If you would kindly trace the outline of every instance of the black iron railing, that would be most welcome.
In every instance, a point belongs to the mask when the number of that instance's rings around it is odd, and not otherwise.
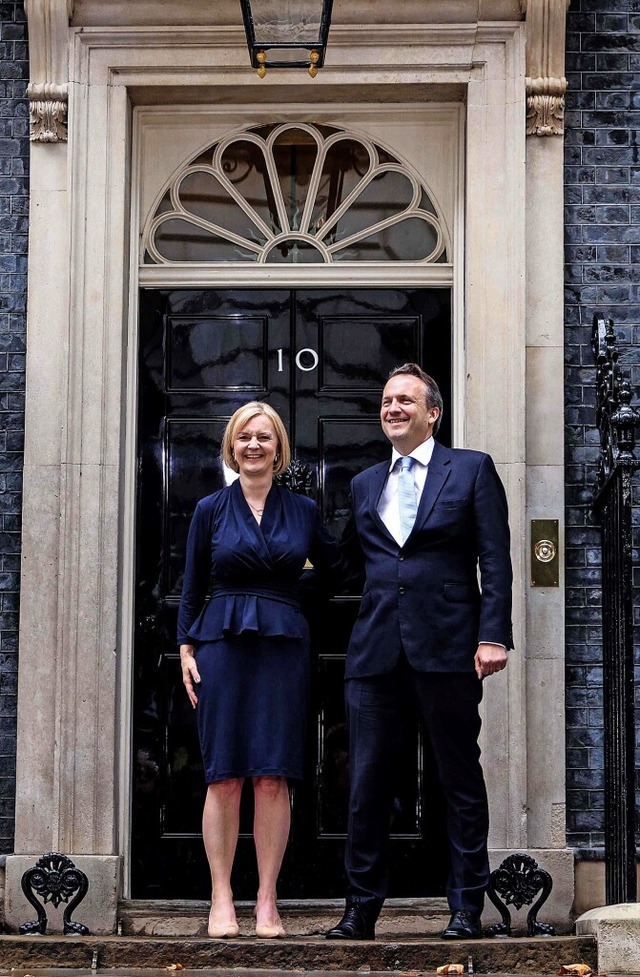
[[[602,577],[605,827],[606,899],[607,905],[636,901],[635,721],[634,698],[632,506],[632,483],[640,464],[634,453],[636,432],[640,414],[631,404],[632,394],[629,380],[623,376],[618,361],[617,343],[612,321],[596,317],[593,321],[592,344],[597,366],[597,423],[600,433],[601,453],[594,512],[602,530]]]

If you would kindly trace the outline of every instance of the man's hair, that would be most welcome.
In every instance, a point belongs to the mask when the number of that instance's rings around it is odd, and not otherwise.
[[[416,363],[406,363],[395,368],[389,373],[388,380],[399,375],[410,375],[419,379],[425,384],[426,390],[426,404],[427,408],[437,407],[439,411],[439,414],[434,426],[434,434],[438,432],[443,414],[443,399],[438,385],[434,379],[429,375]]]

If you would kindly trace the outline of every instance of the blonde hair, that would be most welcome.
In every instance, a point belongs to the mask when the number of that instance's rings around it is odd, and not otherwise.
[[[221,448],[221,456],[224,463],[235,472],[239,472],[239,467],[233,453],[233,444],[239,431],[252,419],[260,414],[264,415],[273,423],[278,443],[278,447],[273,471],[275,476],[283,473],[289,466],[291,458],[290,444],[285,427],[278,413],[269,405],[263,402],[253,401],[244,405],[234,412],[227,425],[223,436]]]

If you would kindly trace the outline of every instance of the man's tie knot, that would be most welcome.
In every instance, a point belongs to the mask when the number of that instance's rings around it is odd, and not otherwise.
[[[399,459],[402,471],[411,472],[412,469],[415,462],[415,459],[411,456],[403,456]]]

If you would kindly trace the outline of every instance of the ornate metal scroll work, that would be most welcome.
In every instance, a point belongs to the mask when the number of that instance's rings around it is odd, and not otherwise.
[[[276,478],[277,483],[295,493],[309,495],[312,485],[312,478],[309,466],[294,459],[289,466],[286,471]]]
[[[27,91],[29,99],[30,119],[30,140],[34,142],[62,142],[67,141],[67,119],[68,97],[66,85],[42,84],[44,85],[29,85]]]
[[[179,167],[165,185],[159,203],[149,214],[141,240],[144,264],[170,265],[197,262],[216,264],[220,259],[252,265],[286,261],[352,264],[364,260],[400,260],[393,242],[405,229],[402,261],[433,264],[448,260],[448,245],[444,222],[438,216],[436,202],[415,172],[373,141],[334,127],[325,128],[309,123],[276,123],[230,134]],[[291,157],[299,160],[291,174],[280,172],[283,163],[276,147],[283,144],[310,147],[308,157],[301,153]],[[292,180],[308,187],[306,196],[290,215],[284,187]],[[388,178],[405,187],[406,197],[390,210],[385,192]],[[360,207],[366,194],[367,218],[355,220],[353,233],[337,231],[351,222],[351,207]],[[227,202],[220,206],[221,190]],[[335,184],[336,192],[326,189]]]
[[[507,857],[495,871],[491,872],[487,893],[491,901],[501,914],[502,922],[484,928],[485,935],[492,937],[511,936],[511,916],[507,907],[509,903],[519,910],[525,905],[530,905],[540,891],[540,895],[527,914],[527,936],[540,936],[556,935],[553,925],[537,922],[537,913],[550,894],[553,883],[550,874],[545,870],[539,868],[537,863],[530,855],[519,853]]]
[[[633,579],[636,560],[634,544],[634,483],[640,464],[634,453],[639,413],[631,404],[631,388],[628,378],[622,374],[613,322],[595,316],[593,322],[592,344],[596,365],[596,419],[600,435],[600,460],[593,514],[602,527],[602,603],[604,751],[604,792],[605,888],[607,905],[635,901],[637,893],[635,832],[637,828],[634,788],[635,770],[634,622],[635,602]]]
[[[20,934],[46,934],[48,919],[45,908],[47,901],[57,908],[61,902],[68,903],[63,914],[63,931],[65,935],[89,935],[89,930],[85,925],[71,920],[71,915],[88,892],[88,880],[86,874],[77,868],[71,859],[59,853],[49,853],[42,856],[34,866],[23,874],[21,884],[25,896],[29,902],[37,911],[38,919],[24,924],[19,927]],[[37,898],[36,893],[42,898],[42,905]]]
[[[596,363],[596,421],[600,434],[600,464],[597,487],[601,489],[618,462],[635,460],[636,429],[640,419],[640,414],[636,408],[631,406],[632,393],[629,380],[622,372],[618,362],[619,354],[612,320],[605,320],[595,315],[593,322],[592,347]]]

